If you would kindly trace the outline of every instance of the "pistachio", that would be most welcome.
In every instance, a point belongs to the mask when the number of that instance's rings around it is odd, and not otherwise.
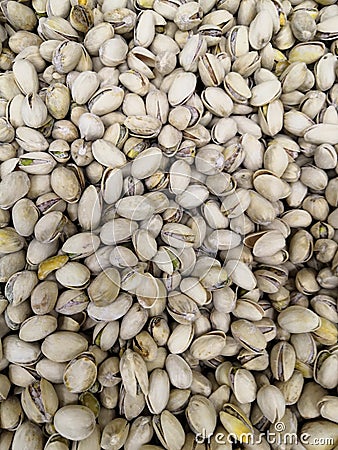
[[[54,417],[54,426],[57,432],[66,438],[79,441],[85,439],[93,432],[95,425],[95,417],[93,412],[87,407],[80,405],[66,405],[58,410]],[[77,424],[76,428],[73,424]]]

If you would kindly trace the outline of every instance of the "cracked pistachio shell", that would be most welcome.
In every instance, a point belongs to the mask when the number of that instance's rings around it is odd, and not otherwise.
[[[139,385],[142,391],[146,395],[148,395],[149,389],[149,380],[147,372],[147,368],[144,359],[138,354],[130,349],[127,349],[121,358],[120,363],[120,372],[124,386],[126,392],[135,397]]]
[[[337,354],[328,350],[323,350],[318,353],[314,366],[314,380],[318,383],[323,387],[328,389],[332,389],[338,385],[337,376],[332,376],[331,373],[337,373],[336,369],[338,366],[338,358]]]
[[[194,433],[203,433],[203,429],[208,435],[212,435],[216,427],[217,419],[217,415],[214,406],[211,401],[207,398],[201,395],[193,395],[190,399],[189,403],[186,409],[185,413],[190,427]]]
[[[24,124],[21,113],[22,104],[24,99],[24,97],[22,94],[18,94],[8,103],[7,108],[7,118],[13,127],[14,128],[21,126],[25,125]],[[10,129],[8,126],[7,133],[7,139],[11,138],[10,137]],[[1,132],[4,133],[4,131]]]
[[[160,149],[156,147],[150,147],[142,152],[132,161],[131,172],[132,176],[138,179],[142,179],[147,178],[154,174],[159,168],[162,160],[162,153]]]
[[[301,372],[297,370],[295,370],[292,376],[288,381],[282,382],[277,382],[276,385],[280,390],[284,396],[286,405],[291,405],[296,404],[299,400],[302,393],[303,388],[304,384],[304,378]]]
[[[319,401],[318,405],[320,409],[321,416],[333,422],[338,423],[338,401],[337,397],[327,395],[329,396],[325,396]]]
[[[61,1],[57,0],[47,0],[46,5],[46,11],[48,16],[56,16],[65,18],[68,16],[70,9],[70,2],[62,0]]]
[[[167,341],[168,348],[171,354],[179,354],[184,352],[189,347],[194,335],[194,332],[192,324],[185,325],[179,324],[170,335]]]
[[[55,271],[55,276],[58,282],[67,288],[80,289],[87,285],[90,279],[90,272],[88,268],[84,265],[77,262],[66,262],[61,268],[57,268],[56,273]]]
[[[254,256],[259,257],[263,257],[272,256],[276,253],[284,248],[286,244],[285,239],[283,235],[280,231],[276,230],[270,230],[272,231],[259,232],[248,235],[244,240],[245,245],[252,249]]]
[[[170,190],[176,195],[180,194],[184,192],[188,186],[190,182],[191,170],[189,164],[182,160],[177,160],[171,165],[169,173],[169,178]]]
[[[330,39],[336,35],[337,33],[337,19],[336,15],[331,15],[333,16],[328,15],[325,19],[323,18],[318,25],[317,33],[318,37],[322,38],[323,40]]]
[[[0,229],[0,252],[4,254],[8,254],[17,252],[23,248],[25,244],[25,239],[16,232],[13,228],[9,227],[5,227]]]
[[[185,440],[185,434],[182,426],[176,417],[171,413],[167,410],[162,412],[160,416],[157,415],[153,416],[153,424],[154,430],[157,436],[160,441],[166,448],[170,448],[172,450],[179,450],[183,447]]]
[[[263,170],[255,172],[253,183],[256,191],[268,200],[274,202],[286,197],[290,194],[291,190],[288,184],[273,174]]]
[[[149,380],[149,392],[146,401],[149,409],[152,414],[160,414],[166,407],[169,399],[170,389],[170,384],[168,375],[166,371],[161,369],[154,369],[150,375]]]
[[[199,337],[191,343],[190,351],[192,355],[196,358],[200,360],[209,360],[214,358],[220,355],[226,343],[226,339],[224,333],[220,332],[210,332],[206,334]]]
[[[61,83],[56,83],[49,86],[46,90],[46,95],[45,100],[48,111],[55,119],[59,120],[65,118],[68,112],[70,105],[70,93],[68,87]]]
[[[120,332],[120,337],[125,340],[131,339],[135,337],[140,333],[146,322],[148,318],[148,313],[145,308],[143,308],[139,303],[135,303],[126,314],[121,323]],[[141,354],[140,348],[136,346],[135,351]],[[144,340],[144,343],[149,338],[148,334]]]
[[[272,222],[276,218],[277,214],[271,202],[266,199],[262,196],[254,191],[249,191],[250,198],[251,200],[246,212],[250,219],[255,223],[262,225],[266,225]]]
[[[251,403],[256,399],[257,391],[257,387],[256,382],[254,377],[250,371],[243,368],[235,368],[229,372],[229,377],[230,383],[237,400],[240,404]]]
[[[80,132],[80,136],[87,141],[95,141],[92,146],[92,150],[94,150],[94,143],[103,137],[105,129],[101,118],[94,114],[85,112],[80,117],[78,123],[78,127]],[[100,159],[97,161],[101,163]],[[93,155],[94,157],[94,152]]]
[[[176,202],[185,209],[192,209],[197,207],[201,205],[205,202],[209,195],[209,191],[205,186],[197,184],[190,184],[184,192],[176,196]]]
[[[25,388],[22,394],[21,401],[23,409],[29,419],[36,423],[48,423],[52,421],[53,416],[57,410],[59,405],[58,397],[52,384],[48,381],[42,378],[41,380],[34,382]]]
[[[74,235],[68,238],[65,242],[62,247],[62,252],[68,256],[71,260],[75,260],[86,257],[92,254],[97,251],[100,245],[100,241],[98,237],[89,232],[82,232]]]
[[[57,331],[46,337],[41,346],[41,350],[44,355],[49,359],[55,362],[68,362],[77,355],[82,352],[87,350],[88,344],[87,340],[82,336],[74,332],[66,331]]]
[[[19,145],[28,152],[35,151],[43,151],[48,149],[49,145],[48,141],[46,139],[40,131],[26,127],[18,127],[16,130],[16,140]]]
[[[208,87],[201,93],[201,99],[205,107],[212,113],[219,117],[226,118],[230,115],[233,110],[234,105],[233,101],[227,93],[223,89],[216,87]],[[230,126],[228,127],[231,129],[224,133],[224,138],[225,143],[228,140],[236,134],[234,127],[237,131],[237,126],[231,122],[227,121],[227,122],[222,121],[221,124]],[[225,138],[229,136],[229,139],[225,139]]]
[[[0,138],[2,142],[12,142],[14,138],[15,134],[14,128],[11,124],[7,118],[0,118]]]
[[[198,64],[199,58],[205,54],[207,50],[207,46],[206,39],[198,33],[192,36],[188,39],[179,55],[179,60],[180,64],[185,71],[190,72],[196,72],[198,68]]]
[[[123,218],[119,218],[106,222],[102,227],[100,233],[100,237],[102,242],[107,245],[112,245],[124,242],[129,240],[134,232],[138,227],[138,225],[135,221]]]
[[[152,308],[155,304],[157,300],[162,299],[163,301],[163,296],[165,289],[163,283],[158,279],[147,273],[135,279],[137,284],[135,291],[138,301],[142,307],[147,309]],[[162,302],[160,300],[159,304]]]
[[[12,100],[16,95],[20,94],[20,90],[16,82],[15,78],[14,73],[1,73],[0,76],[0,88],[1,96],[7,100]]]
[[[45,445],[44,450],[67,450],[68,446],[68,441],[57,433],[50,436]]]
[[[232,231],[228,230],[224,230],[220,229],[214,231],[208,236],[207,241],[208,246],[214,249],[221,250],[229,250],[236,247],[240,244],[241,240],[240,235]]]
[[[24,448],[28,448],[30,447],[36,450],[43,450],[44,440],[43,434],[41,429],[36,425],[35,425],[29,421],[24,421],[16,431],[12,443],[12,450],[20,450]]]
[[[125,315],[130,308],[132,304],[132,296],[126,293],[124,293],[119,295],[117,299],[111,304],[107,306],[97,306],[92,302],[89,303],[88,308],[88,315],[95,320],[110,321],[116,320]]]
[[[50,315],[43,315],[41,316],[34,316],[27,319],[22,323],[20,328],[19,335],[20,339],[27,342],[33,342],[44,339],[45,337],[57,330],[57,322],[56,318]]]
[[[283,221],[288,224],[291,228],[303,228],[307,227],[311,224],[312,220],[311,214],[310,214],[306,211],[299,209],[294,209],[283,214]]]
[[[1,401],[6,400],[7,397],[11,387],[11,383],[9,379],[6,375],[2,374],[0,376],[0,397]]]
[[[243,289],[250,291],[256,287],[257,282],[250,268],[242,261],[233,260],[229,260],[225,265],[225,269],[235,284]]]
[[[69,17],[69,20],[74,29],[82,33],[86,33],[93,26],[94,20],[94,16],[91,8],[86,5],[79,4],[72,6]]]
[[[53,170],[57,163],[54,158],[50,155],[44,152],[28,152],[23,155],[19,158],[18,167],[24,172],[34,175],[45,175],[49,174]]]
[[[91,283],[88,288],[88,293],[90,300],[98,306],[105,306],[113,302],[117,297],[119,293],[120,289],[120,274],[116,269],[112,268],[108,268],[100,273]]]
[[[30,188],[31,184],[30,180],[27,174],[21,171],[9,173],[3,177],[0,183],[0,207],[6,210],[12,207],[17,201],[26,196]]]
[[[101,45],[106,41],[114,37],[114,28],[110,23],[106,22],[102,22],[97,24],[86,33],[84,41],[84,45],[88,52],[92,56],[98,56]]]
[[[243,319],[239,319],[231,324],[231,331],[233,336],[242,346],[248,350],[255,351],[261,351],[265,349],[267,344],[266,340],[264,336],[261,331],[257,328],[255,324],[247,320]]]
[[[102,433],[101,442],[101,447],[105,450],[117,450],[122,448],[127,439],[129,431],[130,425],[125,418],[116,418],[108,423],[104,428]]]
[[[224,82],[224,86],[225,90],[232,100],[238,103],[246,104],[248,100],[252,97],[252,94],[249,87],[248,88],[247,82],[240,74],[232,71],[228,73],[225,77]]]
[[[114,266],[119,268],[132,267],[138,264],[138,259],[136,255],[129,249],[125,247],[121,246],[115,246],[111,252],[109,257],[110,263]]]
[[[222,147],[218,148],[216,145],[210,144],[206,146],[199,149],[196,155],[195,160],[196,169],[200,172],[206,175],[215,175],[223,170],[225,162],[223,154],[221,153]]]
[[[14,227],[19,234],[26,237],[33,234],[35,225],[39,217],[39,213],[34,203],[29,199],[23,198],[18,201],[14,204],[12,211],[12,218]]]
[[[78,201],[80,197],[81,193],[81,188],[79,180],[74,171],[69,168],[61,166],[57,166],[53,171],[51,175],[51,185],[53,190],[58,196],[64,200],[69,203],[73,203]]]
[[[284,397],[282,393],[276,386],[272,385],[266,385],[258,390],[257,395],[257,403],[262,412],[267,419],[272,423],[276,422],[281,420],[285,413],[285,401]]]
[[[313,238],[310,233],[305,230],[300,230],[295,233],[291,239],[290,243],[289,252],[290,261],[295,264],[299,264],[307,261],[311,258],[313,250]]]
[[[52,61],[53,65],[58,73],[62,74],[66,74],[70,72],[75,69],[79,62],[82,54],[82,50],[81,45],[75,42],[71,41],[62,41],[59,45],[53,52],[53,57]]]
[[[90,71],[85,71],[80,73],[72,84],[71,88],[72,98],[78,105],[82,105],[88,102],[92,95],[95,93],[99,86],[99,79],[98,75],[94,72]]]
[[[1,8],[3,13],[9,22],[15,29],[20,30],[33,31],[36,25],[37,21],[36,15],[35,15],[33,10],[27,6],[19,2],[13,1],[6,1],[2,3]]]
[[[145,197],[138,195],[123,198],[116,203],[116,210],[119,215],[127,219],[136,221],[145,220],[151,217],[155,210],[155,207],[152,202]]]
[[[312,144],[318,144],[316,145],[325,144],[329,144],[334,145],[338,144],[338,124],[330,124],[322,123],[320,124],[316,124],[310,127],[306,130],[304,135],[304,139]]]
[[[219,414],[221,422],[225,429],[229,433],[233,433],[240,442],[246,443],[248,439],[248,435],[251,435],[253,432],[253,427],[250,421],[242,409],[234,405],[229,403],[225,403],[222,409]]]
[[[149,231],[144,229],[140,229],[135,231],[132,238],[133,245],[139,260],[143,261],[147,261],[151,260],[156,255],[157,251],[157,243],[155,239]]]
[[[88,408],[81,405],[66,405],[59,409],[54,416],[54,427],[59,434],[64,437],[75,441],[79,441],[84,439],[91,435],[95,427],[95,414]]]
[[[55,305],[58,296],[57,285],[54,281],[43,281],[36,286],[33,290],[31,294],[31,306],[34,313],[40,315],[47,314],[52,311]]]
[[[270,356],[270,364],[273,375],[276,380],[283,381],[287,381],[290,379],[294,372],[296,361],[296,356],[295,351],[292,345],[285,341],[280,341],[271,349]]]
[[[15,61],[13,65],[13,73],[17,84],[23,94],[27,95],[33,93],[37,93],[39,89],[39,84],[38,75],[36,70],[34,66],[30,61],[24,59],[20,59]]]
[[[26,342],[22,340],[17,336],[6,336],[3,341],[3,352],[4,356],[9,362],[20,365],[30,365],[35,363],[39,357],[41,353],[40,346],[36,344]]]
[[[148,92],[150,87],[148,78],[142,73],[135,70],[128,70],[128,71],[121,73],[119,77],[119,80],[125,88],[126,88],[131,92],[141,96],[145,96]]]
[[[180,286],[180,290],[184,293],[190,297],[197,303],[200,305],[203,305],[209,303],[211,299],[211,294],[206,291],[197,278],[191,277],[187,277],[182,280]]]
[[[95,92],[93,96],[90,99],[88,104],[90,112],[99,116],[102,116],[116,110],[120,107],[123,102],[125,94],[124,90],[120,87],[110,85],[103,87],[101,82],[101,89]]]
[[[280,96],[281,92],[281,82],[277,80],[273,80],[265,81],[253,87],[250,102],[252,106],[262,106],[267,104],[275,100]]]
[[[310,382],[305,385],[301,395],[297,404],[297,407],[301,416],[305,419],[312,419],[320,416],[320,410],[319,403],[324,397],[327,391],[319,385],[314,382]]]
[[[187,296],[174,291],[169,293],[168,300],[168,304],[167,308],[170,315],[179,323],[186,325],[190,323],[195,321],[200,315],[200,313],[196,303]]]
[[[96,187],[91,185],[86,188],[83,192],[81,197],[79,201],[78,214],[78,219],[81,226],[83,230],[87,230],[89,231],[98,227],[100,223],[102,210],[102,202],[100,196]]]
[[[105,166],[114,169],[122,166],[126,163],[126,159],[124,154],[114,145],[108,141],[104,139],[98,139],[93,142],[92,147],[92,152],[94,157],[96,161]]]
[[[253,49],[258,50],[262,49],[271,39],[273,32],[273,21],[269,11],[263,9],[259,11],[254,19],[250,24],[249,31],[249,41]]]
[[[338,424],[334,423],[327,420],[317,420],[308,422],[303,425],[300,432],[304,435],[310,436],[309,441],[304,444],[305,450],[329,450],[335,448],[330,444],[325,444],[325,442],[333,442],[337,442],[338,438]],[[322,445],[318,445],[318,442],[324,442]],[[314,436],[316,436],[316,440],[315,439]]]
[[[151,138],[155,137],[160,133],[161,129],[161,121],[153,116],[147,115],[143,115],[141,116],[137,115],[135,116],[128,116],[125,121],[124,124],[127,128],[132,136],[136,137],[145,138]]]
[[[89,390],[95,382],[97,374],[97,368],[94,356],[90,352],[80,354],[70,361],[64,371],[63,376],[63,381],[68,390],[73,393],[80,393]]]
[[[174,80],[170,87],[168,94],[168,100],[170,105],[174,107],[186,102],[193,93],[196,86],[197,81],[196,77],[193,73],[189,72],[185,72],[177,75]]]
[[[121,196],[123,188],[123,179],[122,170],[119,168],[113,168],[115,169],[108,168],[104,173],[101,182],[101,188],[104,201],[108,204],[114,204]],[[96,192],[97,200],[98,201],[100,197]],[[98,216],[98,221],[100,218]],[[99,224],[97,222],[97,227]]]
[[[46,18],[42,16],[39,21],[39,25],[38,27],[39,31],[44,39],[56,39],[62,42],[64,39],[77,40],[79,36],[77,32],[71,25],[67,20],[62,17],[55,16],[51,16]]]
[[[124,446],[125,450],[132,450],[134,444],[136,441],[138,445],[146,444],[150,441],[153,435],[153,430],[150,416],[139,416],[131,425],[130,430],[127,441],[126,441]]]
[[[114,38],[107,40],[103,43],[99,49],[99,56],[101,60],[104,65],[110,67],[114,67],[119,65],[125,61],[126,56],[128,52],[128,47],[126,43],[123,38],[114,37]]]
[[[0,413],[2,428],[5,430],[11,430],[9,431],[17,430],[20,426],[23,420],[24,415],[21,406],[19,398],[15,396],[9,396],[7,399],[2,401]]]

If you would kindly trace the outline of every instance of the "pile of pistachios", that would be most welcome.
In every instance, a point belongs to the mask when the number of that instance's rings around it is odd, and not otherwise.
[[[338,158],[338,0],[1,0],[0,13],[0,450],[338,450]]]

